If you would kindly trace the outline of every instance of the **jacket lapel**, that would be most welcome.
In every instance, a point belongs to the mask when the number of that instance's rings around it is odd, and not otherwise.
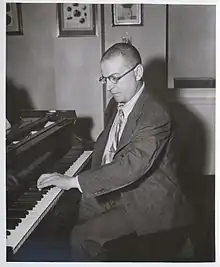
[[[128,119],[121,138],[119,144],[116,154],[127,144],[129,143],[132,137],[134,130],[135,130],[138,118],[140,117],[142,112],[143,106],[145,102],[148,97],[148,92],[147,94],[146,86],[136,103],[133,109],[129,115]],[[100,165],[102,160],[102,158],[106,145],[109,135],[110,130],[117,112],[117,103],[115,102],[113,111],[112,112],[110,119],[108,121],[107,125],[98,139],[96,143],[96,149],[93,150],[96,152],[93,156],[93,161],[92,166],[95,167]]]
[[[136,127],[138,118],[141,116],[142,112],[143,106],[145,102],[148,97],[148,94],[146,88],[145,88],[138,99],[133,109],[129,115],[121,138],[119,144],[116,154],[126,145],[129,143],[133,135],[134,131]]]
[[[117,105],[115,105],[115,107],[113,111],[112,115],[109,120],[107,125],[104,130],[102,136],[102,140],[104,148],[103,150],[104,150],[108,139],[110,130],[112,126],[114,120],[117,112]]]
[[[102,161],[102,157],[104,152],[109,135],[110,130],[114,120],[115,116],[117,112],[117,104],[115,101],[114,106],[114,107],[112,111],[112,114],[109,115],[110,118],[106,121],[108,121],[106,126],[96,142],[94,151],[92,163],[92,167],[95,168],[95,167],[100,165]]]

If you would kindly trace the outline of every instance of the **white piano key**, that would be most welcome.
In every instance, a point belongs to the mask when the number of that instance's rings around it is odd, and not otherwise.
[[[57,187],[53,187],[46,193],[40,201],[38,201],[34,208],[32,210],[28,211],[29,213],[19,224],[14,230],[9,230],[11,234],[7,237],[7,246],[12,247],[14,253],[18,252],[17,251],[24,242],[36,227],[42,219],[50,209],[54,205],[61,195],[63,191]],[[85,151],[70,167],[65,173],[65,175],[72,176],[77,172],[84,162],[88,159],[92,152],[93,151]]]
[[[70,176],[74,176],[74,175],[85,161],[88,159],[92,152],[93,151],[84,151],[84,152],[74,163],[65,173],[65,175]]]

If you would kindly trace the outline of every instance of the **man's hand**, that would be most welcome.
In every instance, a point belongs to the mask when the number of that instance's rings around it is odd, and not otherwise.
[[[57,173],[49,173],[47,174],[42,174],[39,178],[37,182],[37,186],[39,190],[40,189],[50,186],[56,186],[62,189],[67,190],[71,189],[72,188],[79,188],[78,179],[77,181],[76,177],[71,177]]]

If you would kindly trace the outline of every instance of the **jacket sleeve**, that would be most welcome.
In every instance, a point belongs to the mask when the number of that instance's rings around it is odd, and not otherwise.
[[[97,169],[85,171],[79,175],[78,179],[83,192],[84,197],[96,197],[102,195],[121,189],[134,183],[150,170],[153,165],[157,160],[164,150],[171,137],[171,121],[166,116],[166,120],[159,120],[155,123],[148,120],[140,125],[136,127],[135,131],[130,141],[120,152],[115,155],[114,159],[111,163],[100,166]]]

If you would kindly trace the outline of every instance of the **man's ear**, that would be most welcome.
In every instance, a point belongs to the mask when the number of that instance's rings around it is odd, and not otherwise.
[[[144,71],[143,66],[140,64],[138,65],[137,66],[134,71],[135,71],[136,80],[138,81],[142,79]]]

